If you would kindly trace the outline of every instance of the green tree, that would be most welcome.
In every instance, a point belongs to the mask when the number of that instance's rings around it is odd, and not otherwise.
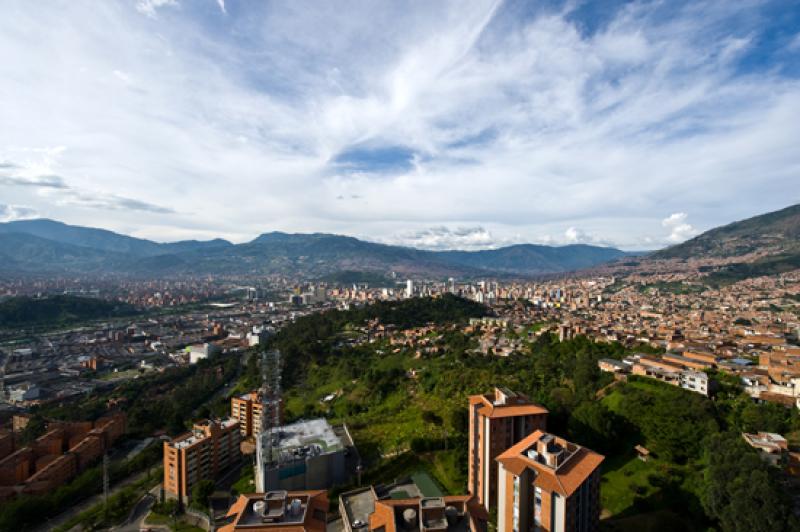
[[[581,403],[571,414],[568,424],[570,439],[579,444],[584,445],[596,451],[605,452],[613,449],[618,439],[618,428],[623,421],[612,412],[601,402],[595,401]]]
[[[759,405],[751,402],[742,409],[741,415],[742,431],[749,432],[756,432],[760,431],[780,433],[786,431],[789,415],[789,411],[784,407],[778,404],[770,403]]]
[[[206,510],[209,505],[209,497],[213,494],[215,487],[214,481],[205,479],[200,481],[193,487],[192,487],[190,499],[190,505],[195,508],[202,510]]]
[[[457,408],[452,410],[450,416],[450,423],[454,431],[458,434],[467,434],[469,424],[468,413],[468,408]]]
[[[707,514],[718,521],[723,531],[738,532],[766,532],[780,530],[799,530],[798,522],[793,515],[788,501],[779,484],[776,471],[762,460],[754,449],[746,445],[738,434],[734,433],[713,434],[709,439],[706,451],[706,458],[709,464],[705,472],[702,502]]]

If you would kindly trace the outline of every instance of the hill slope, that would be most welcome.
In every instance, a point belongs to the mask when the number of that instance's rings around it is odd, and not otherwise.
[[[494,250],[468,251],[450,251],[440,252],[440,256],[446,261],[461,265],[501,272],[534,274],[562,272],[586,268],[625,256],[627,254],[617,249],[586,245],[570,245],[558,247],[528,244],[520,244]]]
[[[0,224],[0,270],[30,273],[52,273],[59,272],[90,273],[107,272],[140,275],[201,274],[231,274],[244,275],[285,274],[312,278],[344,271],[385,273],[392,271],[409,276],[422,275],[440,277],[490,275],[496,273],[511,275],[527,275],[559,273],[592,266],[623,256],[624,252],[615,249],[584,245],[553,247],[526,244],[486,251],[431,251],[364,241],[352,237],[320,233],[308,234],[266,233],[247,243],[235,245],[220,239],[204,242],[188,241],[163,244],[96,229],[72,226],[48,219]]]
[[[715,257],[721,258],[738,256],[760,251],[772,254],[791,252],[800,252],[800,204],[783,209],[736,222],[710,230],[685,242],[654,253],[651,257],[659,259],[682,258],[680,259]]]

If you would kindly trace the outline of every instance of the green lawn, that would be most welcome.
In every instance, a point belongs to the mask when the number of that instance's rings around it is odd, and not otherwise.
[[[602,476],[601,493],[601,500],[603,509],[608,511],[611,515],[617,515],[632,507],[637,497],[647,498],[657,492],[659,488],[652,486],[647,477],[656,472],[655,461],[644,462],[634,456],[628,457],[613,457],[609,462],[617,461],[620,466],[612,470],[603,466],[606,471]],[[610,463],[606,464],[613,467],[617,465]]]
[[[233,484],[232,489],[239,493],[239,494],[252,493],[256,492],[254,477],[254,467],[248,462],[242,466],[240,478]]]

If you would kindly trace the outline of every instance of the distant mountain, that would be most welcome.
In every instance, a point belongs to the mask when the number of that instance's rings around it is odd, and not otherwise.
[[[137,255],[150,255],[159,253],[159,244],[146,240],[118,234],[107,230],[68,225],[63,223],[47,219],[14,221],[0,224],[0,233],[12,233],[33,235],[40,238],[65,244],[100,250]]]
[[[764,252],[770,254],[800,253],[800,203],[781,210],[757,216],[710,230],[685,242],[654,253],[651,257],[655,259],[721,258],[734,257],[756,252]]]
[[[174,242],[165,244],[131,237],[104,230],[72,226],[49,220],[0,223],[0,271],[34,273],[95,273],[104,272],[137,275],[220,274],[252,275],[281,274],[317,278],[344,272],[358,272],[384,274],[393,271],[403,276],[464,277],[498,274],[522,276],[557,273],[594,266],[627,255],[620,250],[586,245],[555,247],[524,244],[486,251],[432,251],[367,242],[352,237],[321,233],[306,234],[266,233],[247,243],[235,245],[224,240]]]
[[[704,282],[711,286],[718,286],[756,277],[786,273],[800,268],[800,205],[794,205],[781,210],[757,216],[710,230],[683,243],[655,252],[642,260],[638,267],[645,270],[659,264],[661,260],[676,259],[683,261],[693,259],[694,266],[702,273]],[[663,271],[664,265],[657,267]]]
[[[206,241],[189,240],[163,244],[144,239],[132,237],[101,229],[68,225],[57,221],[46,219],[35,219],[0,223],[0,233],[8,234],[12,233],[33,235],[45,239],[65,244],[98,250],[114,252],[139,256],[148,256],[202,249],[213,249],[234,245],[229,242],[221,239]]]
[[[557,247],[528,244],[520,244],[492,250],[470,251],[446,251],[438,253],[445,261],[464,266],[501,272],[535,274],[546,272],[553,273],[589,268],[627,255],[626,253],[617,249],[580,244]]]

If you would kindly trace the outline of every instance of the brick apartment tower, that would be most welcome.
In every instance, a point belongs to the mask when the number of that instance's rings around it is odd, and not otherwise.
[[[533,530],[549,532],[590,532],[598,530],[600,510],[600,465],[604,457],[590,450],[545,432],[537,430],[498,457],[499,468],[498,491],[498,532],[525,532]]]
[[[245,438],[259,434],[261,432],[262,406],[259,393],[255,391],[239,396],[235,396],[231,398],[231,417],[239,421],[241,435]]]
[[[240,427],[240,432],[243,438],[255,437],[261,433],[265,405],[268,411],[265,414],[270,415],[273,409],[276,404],[282,406],[282,399],[277,403],[273,400],[264,405],[260,391],[253,391],[239,396],[235,396],[231,398],[231,417],[239,421]],[[283,407],[279,411],[282,420]]]
[[[488,511],[497,507],[497,484],[498,468],[495,459],[503,452],[536,430],[545,430],[548,411],[542,406],[532,403],[527,397],[504,388],[496,388],[493,394],[476,395],[469,398],[469,441],[468,490]]]
[[[185,503],[190,495],[192,487],[201,480],[215,480],[225,471],[240,461],[241,455],[240,446],[241,438],[238,420],[231,419],[222,421],[211,420],[201,424],[195,424],[192,431],[176,438],[170,442],[164,442],[163,464],[164,468],[164,489],[168,497],[175,498]]]

